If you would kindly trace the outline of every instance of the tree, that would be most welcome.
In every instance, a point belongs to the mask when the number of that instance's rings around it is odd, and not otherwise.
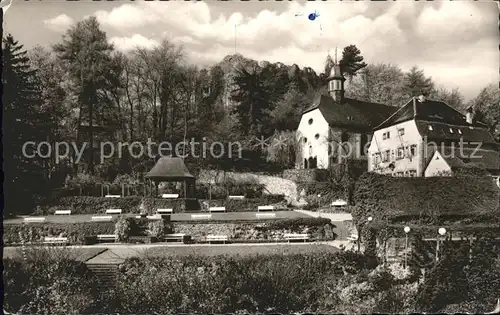
[[[367,65],[364,61],[363,63],[364,58],[361,54],[361,51],[354,45],[349,45],[344,48],[342,54],[342,58],[339,63],[343,74],[345,74],[349,79],[356,75],[358,71],[366,67]]]
[[[462,109],[464,106],[464,98],[462,94],[460,93],[458,88],[455,88],[451,91],[450,91],[442,87],[437,90],[436,90],[432,96],[432,98],[444,102],[450,106],[458,110]]]
[[[491,132],[495,135],[498,140],[500,140],[500,90],[494,84],[490,84],[481,90],[478,96],[469,102],[467,106],[473,106],[475,110],[479,113],[483,115],[483,121],[489,125]],[[476,119],[480,118],[477,114]]]
[[[45,134],[41,133],[38,127],[42,125],[42,116],[38,115],[40,108],[40,101],[38,97],[39,88],[35,71],[31,69],[26,50],[9,34],[3,40],[3,72],[2,81],[4,90],[3,99],[4,110],[3,115],[4,128],[3,132],[5,141],[3,143],[5,184],[4,184],[6,200],[5,205],[6,213],[14,213],[31,212],[34,208],[36,200],[47,186],[42,164],[44,160],[37,158],[28,158],[22,150],[24,144],[30,141],[37,143],[45,140]],[[27,149],[26,154],[32,155],[34,150]],[[47,154],[46,150],[40,150],[38,154]]]
[[[304,95],[292,86],[276,103],[273,109],[269,113],[271,120],[271,125],[276,129],[281,131],[288,130],[296,130],[300,121],[302,113],[311,103],[311,95]]]
[[[78,97],[79,111],[79,117],[77,141],[80,140],[82,129],[82,123],[88,126],[88,137],[90,141],[89,148],[89,154],[88,171],[92,174],[94,171],[94,128],[99,117],[95,117],[98,106],[104,102],[107,103],[109,100],[106,94],[106,88],[110,88],[110,84],[108,76],[111,69],[111,54],[113,50],[113,46],[108,43],[106,33],[101,30],[98,22],[95,17],[91,17],[78,23],[66,32],[61,43],[55,45],[54,50],[60,59],[65,65],[68,72],[73,82]]]
[[[235,108],[234,113],[237,114],[241,128],[245,135],[249,135],[258,136],[262,129],[266,111],[270,107],[271,101],[271,92],[264,74],[256,67],[248,71],[243,67],[238,70],[234,79],[236,88],[232,91],[231,99],[240,104]]]
[[[410,70],[410,71],[405,74],[404,79],[404,83],[403,90],[407,98],[418,96],[422,94],[426,96],[432,95],[434,91],[434,83],[431,77],[426,77],[423,70],[418,69],[415,65]]]
[[[346,85],[346,95],[355,99],[394,106],[399,106],[407,101],[407,99],[403,92],[403,83],[404,73],[398,66],[390,64],[381,64],[369,65],[361,71],[359,75]]]

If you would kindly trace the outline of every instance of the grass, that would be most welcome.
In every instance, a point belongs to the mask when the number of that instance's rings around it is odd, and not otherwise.
[[[48,253],[53,252],[53,253],[58,252],[58,254],[73,258],[78,261],[86,261],[106,251],[106,248],[71,248],[49,247],[26,247],[27,254],[39,251]],[[4,247],[3,252],[4,258],[22,259],[22,247]]]

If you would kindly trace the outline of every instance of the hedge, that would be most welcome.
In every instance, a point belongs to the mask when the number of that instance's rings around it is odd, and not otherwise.
[[[366,173],[355,183],[354,200],[356,207],[355,215],[359,219],[364,216],[371,215],[378,219],[386,218],[390,220],[396,220],[401,217],[426,218],[436,218],[447,216],[472,217],[482,215],[500,216],[499,203],[499,190],[490,177],[469,176],[455,177],[407,178],[386,176],[373,173]]]
[[[200,200],[201,206],[202,209],[207,210],[208,207],[218,207],[222,206],[226,207],[226,211],[231,212],[252,212],[257,211],[258,206],[273,205],[279,209],[283,210],[287,209],[287,203],[284,195],[263,195],[259,198],[232,199],[224,199]]]
[[[142,198],[140,197],[132,197],[110,198],[101,197],[81,196],[75,196],[71,197],[63,197],[56,200],[55,203],[48,208],[47,213],[53,214],[57,210],[72,210],[74,214],[85,214],[104,213],[107,209],[114,208],[119,208],[125,213],[139,212],[139,208]]]
[[[4,225],[4,244],[22,244],[19,233],[21,232],[25,238],[24,242],[43,242],[44,236],[55,236],[68,237],[69,242],[73,244],[84,244],[85,237],[91,236],[95,236],[99,234],[115,234],[115,222],[96,222],[74,223],[41,223],[19,224],[12,224]]]
[[[199,199],[224,199],[231,195],[242,195],[248,198],[257,198],[262,196],[266,185],[259,184],[233,183],[229,182],[224,184],[197,184],[195,197]]]

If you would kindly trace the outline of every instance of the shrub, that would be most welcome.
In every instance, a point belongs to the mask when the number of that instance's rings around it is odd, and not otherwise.
[[[41,242],[45,236],[55,236],[68,237],[69,243],[80,244],[84,244],[86,236],[94,236],[100,234],[114,234],[115,226],[114,222],[86,222],[82,223],[41,223],[19,224],[8,224],[4,225],[4,244],[21,244],[20,234],[25,237],[25,242]]]
[[[71,209],[76,214],[85,214],[104,213],[106,209],[115,208],[122,209],[124,213],[132,213],[137,211],[142,198],[140,197],[104,198],[106,197],[77,196],[67,197],[59,198],[53,206],[48,209],[48,213],[52,213],[56,210],[63,209]]]
[[[282,230],[280,229],[289,230],[297,230],[304,227],[310,228],[315,227],[323,226],[331,223],[331,220],[326,218],[320,218],[308,217],[306,218],[301,218],[285,219],[275,220],[266,224],[265,227],[266,230]]]
[[[115,229],[114,233],[117,237],[119,242],[120,241],[125,241],[129,238],[131,230],[131,228],[132,222],[131,224],[132,219],[124,217],[120,217],[116,222],[115,225]]]
[[[148,228],[150,235],[155,237],[158,239],[163,239],[167,233],[168,234],[169,234],[173,232],[173,227],[168,221],[164,220],[156,220],[148,223]]]

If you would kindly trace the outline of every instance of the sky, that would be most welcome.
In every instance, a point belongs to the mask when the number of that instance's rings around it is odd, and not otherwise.
[[[66,30],[76,23],[92,15],[96,16],[101,26],[116,49],[128,52],[136,47],[153,48],[164,38],[184,47],[187,61],[202,66],[208,66],[221,61],[224,56],[237,52],[248,58],[313,68],[317,73],[322,72],[328,51],[333,56],[337,46],[341,52],[343,47],[353,44],[359,48],[367,63],[387,63],[396,64],[406,71],[415,65],[420,68],[440,86],[448,89],[459,88],[467,100],[475,97],[485,85],[499,83],[499,6],[492,1],[448,1],[418,2],[407,0],[384,2],[357,2],[249,1],[164,2],[120,1],[77,1],[52,0],[28,1],[14,0],[4,17],[4,33],[11,33],[27,50],[37,45],[49,47],[61,40]],[[312,12],[319,15],[312,21],[307,18]]]

